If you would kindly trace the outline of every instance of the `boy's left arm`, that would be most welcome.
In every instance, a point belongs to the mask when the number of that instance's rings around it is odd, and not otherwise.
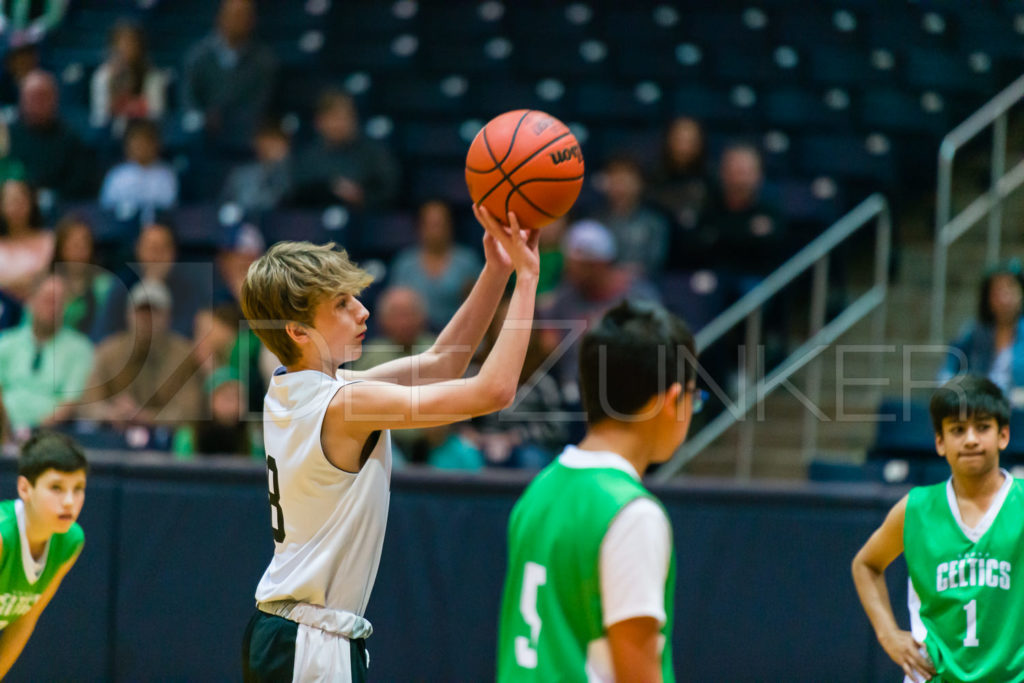
[[[343,376],[350,379],[357,378],[379,380],[406,386],[422,385],[462,377],[492,320],[500,302],[513,269],[511,261],[500,245],[489,235],[485,235],[484,244],[486,263],[469,295],[442,331],[431,348],[417,355],[393,360],[363,371],[342,371]]]
[[[22,652],[32,633],[39,617],[54,595],[64,577],[75,563],[81,551],[76,554],[59,569],[50,584],[33,607],[0,633],[0,678],[4,678]]]

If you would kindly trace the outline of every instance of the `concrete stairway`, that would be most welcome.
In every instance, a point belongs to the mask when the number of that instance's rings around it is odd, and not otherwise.
[[[941,350],[927,347],[931,300],[932,230],[930,206],[924,202],[897,217],[901,239],[898,274],[889,291],[885,340],[873,339],[871,317],[860,322],[822,355],[822,398],[817,408],[829,419],[820,421],[816,458],[849,463],[861,463],[874,438],[877,422],[876,413],[880,396],[898,397],[915,387],[933,380],[943,357]],[[790,392],[782,387],[766,399],[761,417],[755,408],[747,417],[755,419],[753,478],[804,479],[807,463],[801,442],[806,407]],[[949,341],[976,312],[978,287],[985,269],[985,227],[977,226],[954,245],[950,252],[945,337]],[[684,468],[685,476],[735,476],[740,429],[735,425]],[[1004,209],[1002,258],[1024,255],[1024,190],[1010,197]],[[858,259],[850,265],[851,292],[856,296],[870,285],[872,266],[870,259]],[[790,315],[804,324],[809,312],[806,305],[796,306]],[[872,352],[882,354],[881,374],[872,377]],[[807,373],[804,369],[791,380],[803,392]],[[913,393],[917,397],[928,395],[926,388]],[[865,346],[883,346],[870,351]]]

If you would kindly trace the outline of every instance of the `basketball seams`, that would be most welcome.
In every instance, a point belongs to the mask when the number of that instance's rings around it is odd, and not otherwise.
[[[552,219],[559,217],[546,211],[535,204],[520,188],[531,183],[540,182],[573,182],[582,180],[585,175],[581,175],[569,178],[531,178],[513,186],[513,188],[506,197],[505,206],[506,215],[508,214],[510,201],[513,195],[518,195],[537,211]]]
[[[487,170],[479,170],[466,166],[466,170],[475,173],[486,174],[497,170],[501,171],[501,165],[509,156],[514,147],[514,143],[519,130],[524,120],[533,110],[526,110],[517,122],[510,140],[508,149],[500,162],[496,157],[491,147],[487,134],[487,125],[481,131],[484,145],[495,166]]]
[[[511,193],[516,191],[517,186],[510,177],[541,153],[552,145],[566,137],[572,135],[568,128],[565,132],[549,141],[537,149],[521,162],[513,169],[507,173],[503,169],[499,168],[504,177],[477,201],[482,204],[485,199],[507,180],[512,186]]]

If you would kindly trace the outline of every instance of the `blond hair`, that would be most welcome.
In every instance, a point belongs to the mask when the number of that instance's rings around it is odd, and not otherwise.
[[[293,322],[312,325],[315,308],[325,300],[345,294],[356,295],[373,281],[372,276],[352,262],[344,249],[336,249],[333,242],[323,245],[302,242],[280,242],[274,245],[261,257],[250,266],[241,289],[241,305],[243,313],[253,326],[254,332],[270,351],[274,353],[285,366],[299,361],[300,351],[284,329],[284,323]]]

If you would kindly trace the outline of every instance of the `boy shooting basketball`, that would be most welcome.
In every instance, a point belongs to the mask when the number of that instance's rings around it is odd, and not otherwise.
[[[62,580],[78,558],[84,543],[84,533],[76,521],[84,504],[87,464],[84,454],[70,439],[56,433],[40,432],[32,437],[22,446],[18,469],[18,499],[0,502],[0,629],[0,677],[5,676],[22,652],[32,633],[39,617],[58,589]]]
[[[999,466],[999,453],[1008,445],[1010,406],[998,387],[985,377],[966,376],[949,381],[932,396],[930,407],[937,453],[948,461],[952,477],[945,483],[913,489],[894,506],[884,521],[854,558],[852,569],[856,589],[882,647],[911,681],[941,680],[951,682],[982,681],[1021,682],[1024,678],[1024,486]],[[908,601],[911,613],[911,632],[901,630],[895,621],[884,578],[885,568],[903,552],[910,576]]]
[[[513,399],[531,332],[539,265],[536,231],[527,238],[512,215],[510,227],[498,224],[485,210],[473,209],[485,230],[486,264],[469,296],[429,350],[418,356],[394,360],[362,372],[337,371],[340,365],[359,357],[368,313],[356,296],[371,278],[332,246],[280,242],[250,267],[242,289],[242,308],[259,337],[284,365],[274,373],[264,403],[264,430],[275,554],[256,590],[257,609],[244,636],[243,665],[246,681],[311,680],[365,680],[368,664],[364,640],[373,630],[364,615],[377,570],[387,520],[391,464],[390,430],[441,425],[505,408]],[[518,276],[506,319],[493,351],[474,378],[460,379],[489,325],[513,268]]]
[[[514,507],[509,524],[509,556],[499,628],[497,681],[672,681],[671,630],[675,574],[670,523],[664,510],[639,481],[649,465],[667,461],[685,438],[693,412],[700,407],[695,384],[694,341],[685,324],[656,304],[626,302],[612,309],[583,339],[580,354],[581,396],[587,419],[587,433],[578,446],[571,446],[537,476]]]

